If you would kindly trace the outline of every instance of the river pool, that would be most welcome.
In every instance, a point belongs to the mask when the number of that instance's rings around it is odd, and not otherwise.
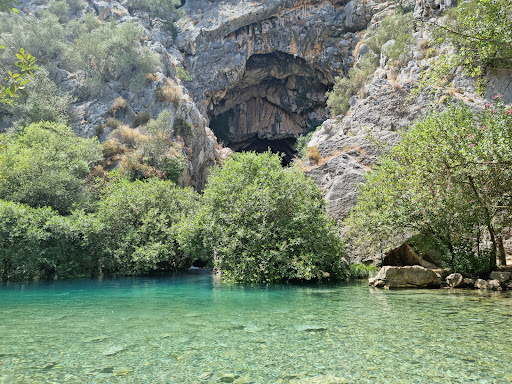
[[[209,275],[184,274],[169,277],[66,281],[0,285],[0,383],[294,383],[512,383],[512,295],[508,293],[484,292],[464,290],[377,290],[360,284],[307,286],[287,285],[261,286],[224,285]]]

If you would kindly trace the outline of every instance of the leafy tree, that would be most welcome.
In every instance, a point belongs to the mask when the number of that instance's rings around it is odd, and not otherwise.
[[[403,135],[402,140],[381,162],[380,166],[368,174],[355,207],[346,223],[349,229],[349,236],[360,245],[371,243],[392,246],[394,239],[408,237],[416,233],[423,233],[436,240],[449,254],[449,260],[453,266],[457,260],[471,252],[482,255],[480,248],[481,235],[485,230],[492,244],[487,263],[488,270],[496,268],[496,252],[499,247],[500,233],[509,223],[511,206],[512,174],[512,110],[504,105],[498,96],[495,103],[486,107],[482,112],[475,114],[465,107],[452,106],[442,113],[435,113],[419,122]]]
[[[173,270],[189,267],[193,260],[186,258],[180,250],[176,239],[179,223],[185,216],[190,215],[196,207],[197,197],[196,193],[190,188],[181,189],[171,182],[153,178],[146,181],[139,181],[131,182],[123,177],[106,186],[103,197],[99,204],[98,217],[105,227],[105,237],[103,248],[107,256],[104,262],[109,271],[127,274],[136,274],[145,273],[155,270]]]
[[[72,46],[68,50],[67,54],[74,69],[82,71],[90,84],[97,85],[111,78],[122,81],[134,90],[143,86],[145,74],[155,72],[161,63],[157,55],[150,51],[148,47],[143,47],[140,42],[143,36],[143,29],[135,23],[128,22],[117,25],[115,21],[101,26],[87,33],[79,35]]]
[[[468,75],[477,78],[480,92],[484,92],[484,76],[488,71],[498,68],[512,68],[512,5],[510,0],[482,0],[480,1],[461,1],[456,9],[451,10],[446,16],[443,23],[436,23],[431,28],[434,38],[438,45],[449,43],[456,48],[456,52],[452,54],[442,54],[431,63],[432,68],[423,75],[423,88],[447,83],[445,76],[453,68],[462,66]]]
[[[329,275],[333,278],[341,278],[345,276],[341,261],[343,247],[338,235],[336,225],[327,217],[323,197],[317,186],[296,167],[282,168],[280,157],[269,152],[261,154],[248,152],[235,154],[224,162],[223,166],[213,170],[209,177],[207,186],[201,199],[200,208],[193,217],[189,217],[183,224],[179,239],[183,248],[198,258],[204,257],[205,251],[213,256],[214,267],[222,272],[224,281],[241,282],[260,282],[321,279]]]
[[[88,139],[77,137],[70,127],[60,124],[45,122],[31,124],[16,131],[0,135],[0,198],[27,204],[33,207],[49,206],[64,214],[69,213],[74,206],[86,204],[90,197],[86,188],[86,179],[93,164],[101,159],[101,147],[96,138]]]
[[[76,212],[69,216],[61,216],[49,207],[33,208],[23,204],[0,200],[0,281],[15,280],[28,280],[36,278],[66,278],[98,275],[100,268],[100,249],[98,245],[98,240],[102,232],[99,223],[93,215]]]

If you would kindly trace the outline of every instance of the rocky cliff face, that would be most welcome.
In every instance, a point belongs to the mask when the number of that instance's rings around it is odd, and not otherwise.
[[[291,156],[293,139],[315,122],[326,119],[325,93],[333,83],[336,76],[343,76],[353,63],[353,53],[362,33],[375,14],[387,8],[391,4],[385,1],[275,0],[240,1],[236,0],[215,1],[203,0],[188,0],[183,8],[188,14],[177,23],[181,31],[177,40],[178,47],[184,54],[186,66],[193,79],[186,84],[197,102],[202,113],[208,117],[217,136],[234,150],[266,148],[267,140],[275,140],[272,146],[278,146],[280,150]]]

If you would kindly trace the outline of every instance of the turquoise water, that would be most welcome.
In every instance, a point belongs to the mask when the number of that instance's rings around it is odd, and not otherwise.
[[[387,291],[371,289],[363,284],[328,286],[259,286],[255,287],[223,285],[206,275],[184,275],[164,278],[146,278],[0,285],[0,383],[216,383],[220,382],[259,383],[512,383],[512,296],[508,293],[483,293],[474,291],[424,290]]]

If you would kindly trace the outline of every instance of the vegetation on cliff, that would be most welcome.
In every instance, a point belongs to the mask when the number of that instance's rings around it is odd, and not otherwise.
[[[444,111],[428,116],[402,134],[402,141],[380,160],[380,165],[366,175],[366,183],[361,188],[357,204],[346,223],[351,237],[360,245],[386,248],[395,241],[419,233],[426,238],[446,257],[449,264],[462,272],[476,273],[496,268],[496,254],[500,246],[502,231],[510,225],[512,206],[510,192],[512,188],[512,109],[504,105],[498,96],[493,104],[488,104],[482,112],[474,113],[466,107],[454,105]],[[493,245],[489,251],[479,248],[485,233]],[[468,257],[472,259],[472,263],[467,264]]]

